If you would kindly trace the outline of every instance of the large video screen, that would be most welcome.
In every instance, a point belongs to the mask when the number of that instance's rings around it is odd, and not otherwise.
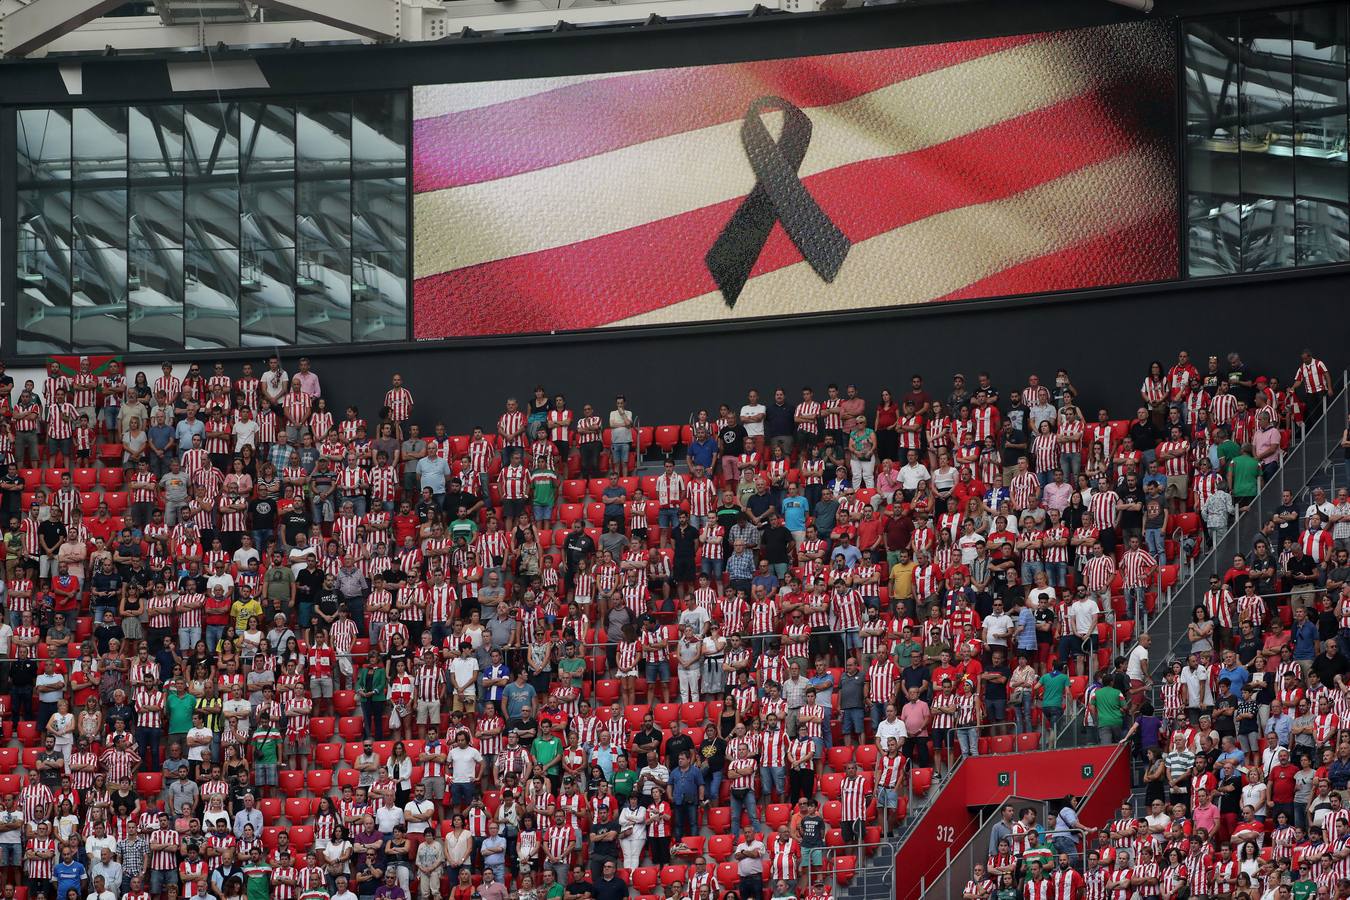
[[[956,43],[672,69],[421,87],[414,92],[414,332],[420,338],[543,332],[834,312],[1163,280],[1178,276],[1174,46],[1166,24],[1142,23]]]

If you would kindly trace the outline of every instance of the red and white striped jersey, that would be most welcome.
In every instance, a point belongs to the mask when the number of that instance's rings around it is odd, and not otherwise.
[[[1103,488],[1092,493],[1089,505],[1092,513],[1094,522],[1099,529],[1110,529],[1116,526],[1118,519],[1119,495],[1109,488]]]
[[[1164,460],[1164,473],[1168,475],[1179,476],[1188,474],[1190,470],[1190,443],[1184,439],[1179,441],[1165,441],[1159,444],[1157,448],[1158,454],[1179,454]]]
[[[781,839],[777,834],[770,839],[768,850],[769,856],[769,863],[768,872],[770,879],[796,882],[798,866],[801,855],[801,849],[799,843],[791,838]]]
[[[1053,883],[1051,878],[1043,877],[1039,879],[1028,878],[1023,885],[1022,894],[1024,900],[1052,900],[1052,893]]]
[[[1140,392],[1145,401],[1150,404],[1161,404],[1167,399],[1169,392],[1169,385],[1166,379],[1162,377],[1156,378],[1146,377],[1141,386]]]
[[[1121,559],[1120,568],[1122,575],[1122,582],[1124,587],[1145,587],[1157,566],[1156,561],[1153,556],[1143,549],[1128,550]]]
[[[410,415],[413,399],[411,392],[404,386],[389,389],[385,394],[383,400],[383,405],[389,409],[390,418],[395,421],[405,421]]]
[[[821,404],[816,400],[800,402],[796,407],[794,417],[807,419],[807,421],[795,423],[797,430],[809,434],[817,434],[819,429],[818,419],[821,413]]]
[[[497,432],[506,446],[520,446],[524,440],[523,432],[526,425],[526,416],[521,410],[504,412],[499,418],[497,425]]]
[[[1013,476],[1010,487],[1010,498],[1013,509],[1019,511],[1029,506],[1032,500],[1038,494],[1039,484],[1036,475],[1032,472],[1019,472]]]
[[[530,480],[529,471],[524,465],[509,465],[504,467],[499,474],[498,484],[502,500],[523,500],[527,498]]]
[[[1304,389],[1310,393],[1326,392],[1330,389],[1331,383],[1327,367],[1323,361],[1310,357],[1310,361],[1300,364],[1295,376],[1295,384],[1302,382]]]

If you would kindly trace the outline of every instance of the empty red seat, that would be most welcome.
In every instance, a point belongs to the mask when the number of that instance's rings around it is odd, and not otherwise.
[[[128,504],[128,497],[126,492],[122,491],[112,491],[103,493],[103,500],[107,505],[111,515],[119,515],[126,511]]]
[[[315,749],[315,761],[320,765],[330,770],[335,769],[342,756],[342,745],[335,743],[319,743]]]
[[[826,753],[826,766],[835,772],[844,772],[848,763],[854,759],[854,747],[846,746],[834,746],[829,748]]]
[[[856,875],[857,865],[857,857],[853,855],[836,855],[834,859],[835,878],[837,883],[841,885],[848,885]]]
[[[655,426],[654,442],[661,451],[666,454],[672,454],[680,439],[681,426]]]
[[[16,736],[21,743],[26,747],[35,747],[39,742],[39,732],[35,722],[27,721],[20,721],[17,726],[16,731]]]
[[[334,691],[333,702],[334,709],[339,716],[349,716],[356,710],[356,696],[355,691],[349,690]]]
[[[1041,734],[1038,732],[1028,732],[1016,736],[1017,751],[1022,752],[1028,752],[1037,750],[1040,746]]]
[[[643,894],[651,894],[659,883],[660,869],[653,866],[645,866],[634,869],[631,874],[630,883],[631,887]]]
[[[305,789],[305,772],[297,770],[284,770],[278,773],[278,787],[289,797],[295,797]]]
[[[738,864],[734,862],[721,862],[715,867],[715,878],[720,888],[724,891],[735,890],[739,885],[739,877]]]
[[[842,823],[842,803],[836,800],[826,801],[821,811],[822,816],[829,825],[837,827]]]
[[[116,467],[106,467],[98,470],[98,484],[106,491],[115,491],[120,489],[123,484],[123,469]]]
[[[730,807],[718,807],[708,808],[706,825],[713,831],[714,835],[729,834],[731,822],[731,812]]]
[[[333,777],[332,769],[322,768],[316,768],[305,772],[307,790],[316,796],[324,796],[331,790]]]
[[[854,758],[862,771],[870,771],[874,770],[879,753],[878,749],[875,744],[858,745],[855,749]]]
[[[914,769],[911,778],[911,786],[914,794],[918,796],[925,796],[931,787],[933,778],[933,769],[924,767]]]
[[[721,862],[730,858],[735,846],[735,839],[730,833],[717,833],[708,838],[707,849],[708,855],[712,857],[714,861]]]
[[[263,798],[258,802],[258,806],[263,816],[265,826],[274,824],[281,817],[282,809],[282,802],[280,798]]]
[[[312,826],[308,826],[292,825],[288,832],[292,846],[298,851],[306,851],[313,843],[314,838]]]
[[[783,803],[766,804],[764,818],[766,823],[769,828],[775,831],[782,825],[789,823],[791,814],[791,805]]]
[[[1013,735],[999,735],[992,738],[991,745],[992,743],[991,752],[997,754],[1010,753],[1014,751],[1015,742]]]
[[[362,717],[349,717],[343,717],[338,720],[338,734],[347,742],[360,741],[364,731],[364,723]]]
[[[72,480],[75,487],[82,492],[87,491],[92,491],[97,483],[97,470],[83,467],[74,469],[72,473]]]
[[[163,790],[163,776],[161,772],[138,772],[136,779],[137,792],[145,799],[150,800],[157,797]]]
[[[331,741],[334,735],[335,721],[332,717],[312,717],[310,721],[310,732],[313,740],[322,743]],[[344,733],[344,739],[351,740],[358,738],[347,738]]]
[[[687,867],[682,865],[668,865],[661,868],[660,878],[661,884],[665,887],[669,887],[675,883],[684,881],[687,873]]]
[[[284,808],[286,817],[292,825],[305,823],[312,811],[311,798],[295,797],[288,797],[284,803]]]

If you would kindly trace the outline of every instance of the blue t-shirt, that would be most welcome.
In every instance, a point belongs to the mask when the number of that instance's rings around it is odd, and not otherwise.
[[[806,498],[799,495],[795,496],[784,497],[781,503],[781,508],[784,519],[784,525],[790,531],[805,531],[809,508],[809,504]]]
[[[67,892],[71,889],[79,890],[84,879],[86,871],[84,865],[77,861],[73,860],[68,863],[57,861],[53,869],[53,877],[57,883],[57,896],[63,898],[67,896]]]
[[[1316,656],[1315,647],[1318,637],[1317,627],[1311,621],[1306,621],[1300,626],[1296,626],[1293,630],[1293,644],[1292,657],[1297,660],[1311,660]]]
[[[516,682],[506,685],[504,690],[507,718],[512,719],[520,718],[521,714],[530,706],[536,694],[534,687],[528,683],[522,685]]]
[[[692,463],[704,466],[706,468],[711,466],[717,452],[717,441],[711,437],[707,437],[702,440],[692,442],[687,449],[687,457]]]
[[[1035,650],[1037,646],[1037,638],[1035,614],[1029,607],[1023,605],[1018,617],[1018,625],[1020,629],[1017,640],[1017,650]]]
[[[1241,698],[1244,686],[1251,680],[1250,674],[1246,668],[1240,665],[1230,669],[1221,666],[1218,673],[1219,681],[1226,677],[1230,682],[1230,691],[1235,698]]]

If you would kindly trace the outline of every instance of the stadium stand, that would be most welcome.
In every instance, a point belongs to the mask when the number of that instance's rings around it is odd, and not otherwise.
[[[983,375],[934,398],[916,376],[905,394],[866,402],[851,386],[694,413],[687,425],[641,426],[621,401],[606,412],[537,390],[487,428],[452,434],[445,423],[420,421],[412,391],[395,373],[376,421],[329,403],[306,359],[293,376],[269,358],[258,377],[192,364],[185,375],[50,370],[40,386],[0,376],[5,619],[0,624],[0,883],[16,897],[59,896],[75,873],[119,898],[223,896],[263,872],[276,898],[436,896],[463,900],[800,895],[822,900],[850,880],[962,755],[1037,750],[1080,707],[1104,743],[1136,736],[1147,753],[1148,818],[1113,824],[1079,878],[1121,897],[1163,895],[1182,878],[1199,897],[1231,893],[1254,865],[1338,880],[1350,815],[1326,795],[1350,780],[1350,745],[1336,741],[1346,711],[1350,597],[1341,611],[1350,509],[1344,487],[1271,521],[1270,540],[1220,576],[1190,638],[1195,656],[1152,690],[1143,628],[1190,562],[1253,496],[1333,386],[1324,365],[1306,353],[1289,385],[1251,371],[1233,354],[1200,372],[1185,353],[1147,373],[1134,416],[1084,415],[1067,371],[1004,394]],[[970,900],[1037,886],[1043,841],[1020,831],[970,881]]]

